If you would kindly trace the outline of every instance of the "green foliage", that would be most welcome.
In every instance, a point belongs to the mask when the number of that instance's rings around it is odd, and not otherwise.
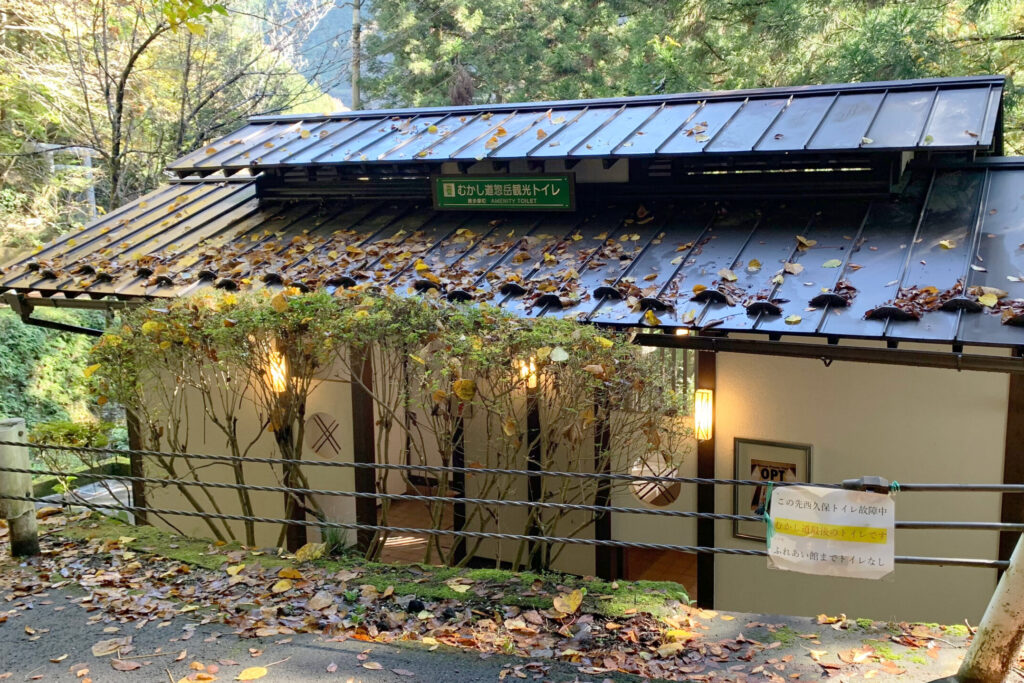
[[[86,421],[93,419],[88,392],[82,381],[82,375],[93,340],[81,334],[58,332],[24,324],[17,316],[8,310],[0,310],[0,338],[4,339],[0,347],[0,416],[25,418],[29,425],[52,420]],[[98,327],[102,326],[102,315],[54,310],[39,310],[34,315],[71,324]]]
[[[391,104],[435,105],[448,103],[454,86],[469,78],[475,102],[508,102],[806,84],[1001,73],[1012,77],[1024,56],[1024,18],[1019,3],[1008,0],[932,2],[921,0],[876,2],[804,0],[757,2],[726,0],[655,3],[626,0],[603,3],[560,3],[513,0],[397,0],[374,6],[377,31],[367,41],[369,70],[366,87],[377,98]],[[1018,85],[1007,92],[1006,139],[1010,150],[1024,151],[1024,102]]]

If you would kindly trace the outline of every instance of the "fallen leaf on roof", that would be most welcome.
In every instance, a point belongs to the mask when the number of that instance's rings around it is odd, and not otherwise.
[[[944,249],[951,249],[955,248],[956,244],[953,240],[940,240],[938,244]]]
[[[760,271],[762,265],[761,262],[756,259],[752,259],[747,265],[747,271],[752,273]]]
[[[647,325],[652,326],[657,326],[661,324],[661,320],[653,313],[653,311],[648,309],[644,314],[643,318],[643,322]]]
[[[989,293],[983,295],[978,298],[978,302],[987,307],[992,308],[996,306],[998,302],[998,297],[994,294]]]
[[[794,314],[785,318],[784,322],[791,325],[801,323],[802,317],[798,315]]]
[[[804,269],[802,265],[798,263],[786,262],[783,267],[783,270],[788,273],[796,275],[800,274]]]
[[[818,241],[810,239],[800,235],[796,235],[796,239],[798,243],[798,249],[802,250],[807,249],[816,245]]]
[[[970,268],[975,271],[980,272],[987,272],[987,268],[974,264],[970,264]]]
[[[726,268],[724,268],[718,271],[718,275],[723,279],[729,282],[733,282],[737,280],[737,277],[733,271]]]
[[[838,259],[831,259],[823,263],[823,268],[837,268],[841,266],[841,261]]]

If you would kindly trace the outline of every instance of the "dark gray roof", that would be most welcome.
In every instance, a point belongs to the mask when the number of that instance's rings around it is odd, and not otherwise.
[[[590,204],[573,213],[442,213],[423,201],[351,201],[320,198],[257,200],[254,181],[184,182],[164,187],[3,268],[0,288],[34,296],[139,298],[180,296],[210,286],[241,290],[290,285],[331,291],[352,286],[390,288],[401,294],[437,293],[452,299],[496,303],[525,316],[561,316],[608,325],[712,328],[729,332],[1024,346],[1024,248],[1024,162],[994,159],[958,168],[920,167],[910,173],[905,189],[896,197],[702,202],[693,199]],[[986,307],[983,286],[1005,291]]]
[[[316,165],[433,164],[448,162],[647,157],[665,158],[709,155],[828,153],[875,151],[958,150],[1000,153],[998,131],[1005,81],[1003,77],[971,77],[714,92],[592,100],[526,103],[465,107],[346,112],[334,115],[255,117],[246,126],[172,163],[168,169],[183,174],[250,168],[279,168]]]

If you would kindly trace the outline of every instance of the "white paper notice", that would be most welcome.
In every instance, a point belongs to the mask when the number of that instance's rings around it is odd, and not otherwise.
[[[809,486],[777,487],[772,494],[769,511],[773,528],[768,547],[769,567],[784,570],[811,574],[870,579],[879,579],[894,571],[894,501],[889,495]]]

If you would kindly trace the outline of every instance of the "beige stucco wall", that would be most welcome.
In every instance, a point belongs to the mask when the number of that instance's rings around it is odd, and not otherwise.
[[[733,440],[737,437],[812,444],[812,479],[831,483],[867,474],[905,482],[1001,482],[1008,392],[1008,377],[1000,374],[835,362],[830,368],[815,360],[775,358],[735,354],[717,355],[716,424],[716,476],[734,476]],[[996,583],[994,570],[898,565],[890,580],[874,581],[828,578],[768,570],[764,558],[720,556],[716,556],[715,604],[719,609],[792,614],[844,613],[851,617],[960,623],[965,617],[976,623]],[[898,520],[999,520],[1000,500],[996,494],[962,493],[901,493],[896,496],[896,515]],[[897,530],[896,554],[995,558],[997,543],[996,532]],[[716,541],[719,546],[762,548],[764,544],[733,538],[731,522],[717,522]],[[718,512],[732,512],[732,488],[719,486],[716,499]]]
[[[342,456],[352,460],[351,387],[340,370],[323,375],[311,394],[307,409],[307,417],[321,411],[332,416],[340,422],[336,433]],[[196,392],[188,391],[187,396],[187,449],[193,453],[222,455],[229,453],[226,438],[218,428],[205,420],[201,399]],[[351,468],[304,467],[311,488],[330,490],[352,490],[355,482]],[[354,521],[354,498],[321,495],[317,500],[330,519],[343,522]],[[252,492],[251,497],[256,516],[279,518],[284,514],[283,493]],[[193,509],[175,487],[150,488],[147,493],[150,506],[183,510]],[[188,535],[211,538],[211,531],[203,520],[191,517],[169,516],[164,520],[154,519],[153,523],[171,529],[169,524]],[[246,484],[280,486],[280,468],[252,462],[245,464]],[[200,469],[197,474],[202,481],[234,483],[234,476],[229,466],[196,460],[191,462]],[[221,512],[228,514],[241,514],[241,505],[234,490],[206,489],[214,498]],[[250,439],[260,431],[256,410],[248,404],[239,413],[239,433]],[[248,455],[253,457],[272,458],[278,457],[272,434],[264,431]],[[276,547],[280,526],[260,523],[255,526],[257,546]],[[190,491],[200,500],[207,511],[215,511],[200,487],[190,487]],[[241,522],[227,522],[239,541],[245,540]],[[315,461],[323,460],[306,447],[303,456],[304,460]],[[167,476],[150,462],[147,467],[152,476]],[[185,474],[185,461],[178,459],[179,476]],[[311,540],[319,539],[317,529],[309,528]],[[354,533],[349,531],[348,540],[354,543]]]

